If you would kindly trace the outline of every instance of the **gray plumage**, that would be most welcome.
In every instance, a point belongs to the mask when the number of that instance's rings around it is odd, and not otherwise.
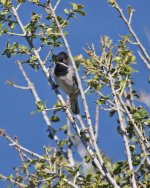
[[[65,93],[69,95],[70,99],[70,103],[72,112],[75,114],[79,114],[79,110],[78,101],[79,90],[77,84],[76,78],[74,74],[74,72],[72,66],[69,61],[68,58],[67,54],[64,52],[60,52],[56,57],[56,66],[54,72],[54,76],[55,80],[58,85]]]

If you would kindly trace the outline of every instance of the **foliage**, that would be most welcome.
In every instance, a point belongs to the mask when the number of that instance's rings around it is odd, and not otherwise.
[[[138,98],[138,94],[134,89],[134,84],[133,75],[137,73],[136,66],[136,57],[130,47],[135,41],[139,47],[143,55],[141,57],[148,69],[150,59],[147,54],[131,27],[131,22],[133,11],[132,7],[128,7],[129,20],[127,20],[119,6],[115,0],[108,1],[111,6],[119,12],[121,18],[129,28],[130,34],[125,36],[121,36],[117,44],[113,44],[112,40],[107,36],[101,37],[101,54],[96,54],[94,46],[90,47],[88,46],[84,49],[87,55],[86,59],[81,55],[73,58],[68,44],[66,40],[68,34],[66,30],[69,23],[70,19],[75,19],[79,16],[85,16],[84,7],[83,5],[70,2],[70,8],[64,8],[64,15],[55,15],[55,12],[60,3],[59,0],[53,8],[49,0],[45,3],[35,0],[27,2],[23,0],[18,0],[15,6],[11,1],[0,1],[1,10],[0,15],[0,36],[10,37],[2,51],[1,55],[11,58],[15,56],[20,61],[16,61],[23,75],[27,82],[27,87],[21,87],[11,81],[6,82],[11,86],[23,89],[27,89],[31,91],[34,97],[37,110],[32,114],[41,113],[48,127],[49,138],[56,142],[56,147],[44,147],[45,154],[41,156],[23,147],[19,143],[17,138],[13,139],[0,128],[0,134],[12,144],[19,153],[22,164],[21,169],[14,168],[14,173],[9,176],[6,176],[0,173],[0,179],[7,181],[10,186],[14,185],[18,187],[41,187],[43,188],[52,187],[56,188],[71,187],[95,188],[100,187],[120,187],[124,188],[131,187],[148,187],[149,180],[148,176],[150,163],[149,158],[149,139],[146,131],[149,125],[150,117],[145,108],[134,102]],[[85,93],[94,97],[96,106],[101,109],[110,111],[110,118],[114,116],[118,125],[118,131],[124,142],[127,160],[120,161],[113,163],[101,152],[97,142],[97,134],[96,127],[91,123],[91,119],[86,101]],[[52,67],[55,56],[54,50],[62,46],[66,47],[70,60],[74,68],[82,98],[85,115],[81,116],[73,116],[52,80],[51,77],[53,70],[48,73],[47,69],[50,63]],[[33,83],[23,68],[24,64],[28,64],[33,69],[37,71],[41,70],[54,90],[58,99],[55,105],[49,109],[46,104],[40,98]],[[20,7],[26,3],[29,3],[37,8],[37,12],[32,12],[31,16],[29,19],[28,24],[24,25],[18,13]],[[83,147],[82,156],[82,161],[77,161],[73,152],[73,145],[78,145]],[[62,122],[58,112],[63,110],[66,114],[66,124],[64,124],[56,130],[53,125],[57,122]],[[81,79],[78,72],[82,72],[83,81],[87,87],[86,92],[83,91]],[[43,61],[40,57],[44,50],[48,54]],[[70,124],[74,127],[75,135],[70,128]],[[50,118],[46,113],[51,110],[52,112]],[[20,42],[16,42],[14,38],[21,38]],[[60,131],[63,136],[59,139]],[[39,42],[37,46],[36,40]],[[43,14],[40,11],[42,8]]]

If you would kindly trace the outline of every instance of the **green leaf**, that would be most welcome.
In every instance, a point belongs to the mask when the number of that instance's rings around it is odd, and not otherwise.
[[[2,12],[0,12],[0,17],[2,15],[3,16],[9,13],[9,12],[10,11],[6,10]]]
[[[0,4],[1,3],[5,6],[3,7],[7,7],[11,4],[11,0],[1,0]]]
[[[70,11],[68,9],[64,9],[64,11],[66,14],[70,14]]]
[[[79,9],[81,9],[85,7],[81,4],[77,4],[78,8]]]
[[[54,106],[54,108],[61,108],[62,106],[61,102],[58,100]]]
[[[29,51],[27,47],[28,46],[22,45],[21,44],[19,49],[21,54],[25,54]]]
[[[11,174],[12,175],[8,176],[8,178],[6,179],[11,180],[15,177]]]
[[[60,121],[59,117],[55,115],[56,116],[52,115],[54,116],[51,116],[50,121],[55,122],[59,122]]]
[[[148,113],[147,112],[143,107],[140,111],[140,115],[142,119],[145,119],[149,117]]]
[[[93,88],[98,91],[99,90],[103,87],[102,86],[97,80],[93,80],[93,79],[89,81],[89,85]]]
[[[108,0],[108,2],[112,5],[114,5],[116,2],[116,0]]]
[[[133,152],[135,151],[135,145],[129,145],[130,151]]]
[[[65,125],[61,127],[57,130],[60,131],[62,130],[65,131],[67,130],[67,125]]]
[[[84,16],[85,16],[85,12],[80,10],[77,11],[79,15]]]
[[[130,6],[128,6],[127,10],[129,17],[131,13],[134,9]]]
[[[85,64],[87,65],[91,65],[91,60],[87,58],[85,60]]]
[[[104,103],[109,99],[110,95],[106,95],[106,96],[101,97],[95,102],[100,105],[102,104],[106,104]]]
[[[150,119],[148,119],[144,121],[145,125],[146,125],[150,126]]]
[[[63,147],[67,142],[66,140],[61,140],[59,143],[59,147]]]
[[[86,163],[89,163],[91,159],[92,158],[88,155],[87,154],[84,158]]]
[[[44,109],[42,101],[37,101],[36,104],[39,111],[42,111]]]
[[[73,2],[70,3],[74,10],[77,10],[78,9],[78,5],[75,3],[71,3]]]
[[[113,164],[113,172],[115,175],[120,174],[124,167],[124,161],[120,161]]]
[[[32,2],[37,4],[38,2],[39,4],[39,0],[29,0]]]

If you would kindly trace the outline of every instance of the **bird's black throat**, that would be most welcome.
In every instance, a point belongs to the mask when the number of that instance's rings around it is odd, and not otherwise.
[[[56,66],[54,72],[56,76],[66,76],[68,73],[68,67],[62,64],[56,64]]]

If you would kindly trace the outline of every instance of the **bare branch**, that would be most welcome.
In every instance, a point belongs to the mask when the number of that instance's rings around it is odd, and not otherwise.
[[[91,86],[89,86],[84,90],[84,94],[85,94],[90,90]]]
[[[16,185],[20,188],[24,188],[29,187],[24,184],[14,180],[11,178],[7,179],[9,178],[7,177],[2,174],[0,174],[0,179],[6,180],[11,182],[12,183]]]
[[[100,105],[96,104],[96,108],[95,117],[95,128],[94,126],[95,130],[94,128],[95,137],[96,143],[98,139],[99,123],[99,106]]]
[[[23,3],[19,3],[16,8],[16,11],[18,11],[18,10],[22,4]]]
[[[8,32],[6,33],[13,36],[17,36],[24,37],[26,36],[26,34],[22,34],[10,32]]]
[[[138,173],[139,171],[146,161],[148,157],[149,156],[145,156],[141,161],[137,168],[136,167],[135,173]]]
[[[116,106],[119,118],[120,126],[123,134],[123,138],[126,151],[126,153],[128,161],[129,168],[130,170],[132,173],[131,174],[131,183],[133,188],[137,188],[135,176],[134,172],[132,172],[133,170],[134,170],[132,162],[132,158],[130,150],[129,145],[128,135],[126,129],[126,124],[122,113],[120,109],[121,106],[116,93],[114,88],[115,88],[113,79],[114,81],[114,78],[110,75],[112,74],[108,73],[109,78],[112,91],[112,93],[113,93]]]
[[[53,9],[54,9],[55,12],[61,0],[57,0],[57,1]]]
[[[24,154],[20,148],[17,149],[17,150],[19,153],[20,159],[22,163],[23,166],[26,166],[26,161],[24,159]],[[25,168],[24,171],[24,173],[26,173],[28,181],[30,181],[30,176],[29,172],[27,168]],[[18,139],[19,138],[15,137],[15,141],[17,144],[18,145],[19,144]],[[25,158],[26,158],[26,157],[25,156]]]
[[[138,53],[141,59],[148,68],[149,69],[150,69],[150,65],[146,58],[142,55],[142,54],[138,49]]]
[[[67,119],[67,123],[66,121],[67,129],[67,138],[68,142],[67,149],[67,155],[69,163],[73,166],[75,166],[75,162],[73,158],[72,147],[71,149],[72,144],[70,136],[71,134],[70,130],[71,132],[70,127],[70,122],[68,118]]]
[[[77,113],[76,117],[78,120],[81,126],[82,130],[86,130],[86,127],[83,121],[82,120],[81,116],[78,114]]]
[[[5,131],[1,129],[0,130],[0,136],[2,136],[7,139],[10,144],[10,146],[14,146],[15,148],[23,151],[31,155],[32,156],[34,156],[40,159],[44,159],[42,160],[46,159],[42,156],[24,147],[19,144],[10,137],[9,137]]]
[[[126,105],[123,100],[123,99],[119,97],[119,99],[122,105],[122,109],[123,107],[126,113],[133,125],[138,135],[142,142],[145,146],[148,151],[150,149],[150,145],[147,139],[143,136],[141,132],[134,121],[134,120],[131,114],[126,106]]]
[[[20,86],[11,81],[6,81],[6,85],[7,84],[15,88],[25,90],[30,90],[31,88],[27,86]]]
[[[146,63],[144,62],[148,69],[150,69],[150,58],[145,48],[144,47],[136,34],[133,29],[130,22],[131,18],[130,18],[129,22],[127,19],[124,14],[122,10],[119,6],[117,2],[115,2],[115,6],[114,6],[117,11],[118,11],[120,16],[126,25],[129,31],[133,37],[135,41],[136,42],[138,47],[139,47],[141,51],[143,56],[144,56],[144,59],[148,62]]]
[[[134,102],[133,104],[134,99],[132,86],[131,79],[130,80],[129,78],[128,83],[129,81],[128,86],[130,97],[130,106],[133,107],[134,107]]]
[[[12,5],[12,12],[14,16],[15,16],[18,23],[22,31],[24,36],[26,36],[26,32],[22,23],[17,13],[17,11]]]
[[[54,46],[52,45],[50,50],[49,51],[49,52],[46,57],[44,61],[44,64],[47,62],[50,56],[51,54],[52,56],[52,51]]]
[[[136,10],[132,9],[131,10],[129,17],[129,24],[131,24],[132,19],[134,11]]]

